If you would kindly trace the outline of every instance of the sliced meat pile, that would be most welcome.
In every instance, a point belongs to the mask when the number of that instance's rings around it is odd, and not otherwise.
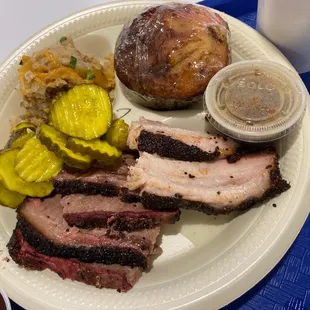
[[[127,188],[138,196],[144,207],[155,210],[182,208],[197,210],[209,214],[226,213],[238,209],[245,209],[251,207],[257,203],[273,197],[287,190],[291,186],[282,178],[278,164],[278,156],[275,150],[271,148],[252,150],[242,148],[235,142],[223,136],[213,135],[176,128],[169,127],[159,122],[150,121],[142,118],[137,122],[131,122],[127,143],[130,148],[140,152],[140,156],[134,166],[129,167],[129,174],[127,180]]]
[[[166,126],[160,123],[142,119],[138,122],[133,122],[129,130],[128,145],[132,150],[139,151],[140,158],[125,153],[116,166],[108,169],[93,168],[85,172],[62,171],[54,180],[54,194],[44,199],[27,198],[17,210],[17,224],[8,245],[9,253],[16,263],[28,269],[42,270],[48,268],[62,277],[78,281],[101,288],[111,288],[127,292],[139,279],[153,257],[162,252],[156,243],[161,224],[168,223],[172,224],[179,220],[180,214],[179,208],[191,209],[210,214],[219,214],[249,208],[260,202],[273,197],[287,190],[290,186],[282,177],[279,169],[277,152],[270,147],[255,151],[242,148],[236,143],[222,136],[214,136]]]
[[[138,122],[132,122],[129,132],[127,143],[130,149],[142,152],[147,152],[151,154],[156,154],[162,157],[171,158],[184,161],[196,161],[200,162],[211,161],[216,159],[223,158],[235,153],[238,145],[233,141],[221,135],[214,135],[177,128],[172,128],[161,123],[148,120],[142,117]]]
[[[159,210],[147,210],[140,202],[128,203],[120,200],[121,192],[129,201],[130,194],[126,194],[125,184],[129,166],[135,162],[135,157],[125,154],[119,166],[109,169],[92,169],[86,172],[82,173],[64,171],[54,179],[55,189],[54,195],[45,199],[27,198],[17,210],[17,224],[12,236],[8,245],[9,253],[16,263],[28,269],[42,270],[47,268],[55,272],[62,277],[78,281],[101,288],[110,288],[125,292],[132,288],[141,276],[143,271],[147,268],[152,257],[161,253],[161,249],[155,244],[160,231],[160,225],[164,223],[174,223],[179,220],[180,214],[179,209]]]
[[[81,262],[75,259],[55,257],[42,254],[29,244],[24,238],[20,230],[15,229],[8,245],[10,255],[17,264],[30,270],[39,270],[49,269],[57,274],[64,279],[69,279],[77,281],[100,288],[107,288],[116,289],[123,292],[130,290],[139,279],[141,277],[143,269],[139,267],[132,267],[113,264],[109,265],[94,263],[87,263]]]
[[[72,214],[67,205],[64,214],[64,206],[69,202],[76,202],[76,198],[81,202],[81,195],[72,195],[64,197],[56,196],[44,199],[28,198],[18,209],[18,221],[12,237],[8,245],[9,253],[16,263],[29,269],[41,270],[48,268],[58,273],[61,277],[79,281],[98,287],[105,287],[126,291],[132,287],[147,267],[150,259],[153,255],[160,254],[161,250],[155,243],[160,231],[159,223],[164,222],[165,218],[160,216],[160,212],[150,212],[145,210],[146,214],[155,214],[154,224],[147,223],[148,229],[144,228],[137,219],[126,222],[126,216],[123,225],[128,226],[132,231],[118,230],[114,228],[123,228],[112,224],[113,228],[109,227],[86,229],[70,226],[64,219]],[[178,219],[179,214],[168,211],[166,222],[173,222]],[[106,197],[98,196],[89,196],[89,200],[93,202],[98,200],[103,204]],[[81,205],[72,213],[74,218],[81,210]],[[113,215],[117,217],[115,209],[110,216],[103,215],[109,220]],[[137,225],[138,229],[134,231],[131,225]],[[91,218],[93,210],[88,210]],[[142,217],[142,223],[145,223],[145,217]],[[127,208],[123,205],[123,209]]]
[[[101,228],[89,230],[69,226],[63,218],[63,207],[60,202],[62,198],[58,195],[44,200],[36,199],[28,199],[18,210],[18,222],[16,228],[22,232],[24,238],[29,244],[40,252],[46,255],[67,258],[75,258],[81,261],[89,263],[96,262],[96,263],[128,265],[134,267],[139,267],[146,268],[149,257],[155,252],[156,248],[155,244],[159,231],[159,227],[133,232],[116,231],[105,228]]]

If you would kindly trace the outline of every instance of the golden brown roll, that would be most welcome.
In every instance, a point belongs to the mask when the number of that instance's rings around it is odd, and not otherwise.
[[[161,110],[177,109],[189,106],[201,99],[201,96],[205,90],[208,83],[215,73],[230,63],[230,33],[228,25],[220,16],[206,7],[190,4],[172,3],[149,8],[144,11],[133,20],[124,26],[117,40],[115,51],[115,67],[117,75],[122,84],[125,95],[131,100],[151,108]]]

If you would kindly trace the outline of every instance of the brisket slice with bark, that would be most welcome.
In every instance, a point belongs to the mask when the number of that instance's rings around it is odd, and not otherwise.
[[[180,219],[180,210],[163,210],[161,211],[145,209],[141,203],[127,203],[123,202],[117,197],[107,197],[99,195],[94,195],[86,196],[82,194],[74,194],[63,197],[60,201],[63,208],[63,217],[70,226],[76,226],[82,228],[106,227],[121,231],[131,231],[151,228],[158,225],[165,223],[173,224]]]
[[[126,179],[128,172],[128,168],[135,164],[135,156],[128,154],[124,154],[117,165],[113,167],[99,168],[94,167],[86,171],[80,172],[64,170],[54,178],[53,182],[55,191],[53,192],[66,195],[75,193],[86,194],[92,194],[90,195],[100,194],[106,196],[116,196],[120,194],[121,189],[125,187],[126,183]]]
[[[278,164],[278,154],[271,148],[258,152],[240,155],[237,160],[229,159],[222,159],[207,163],[178,161],[160,157],[146,153],[142,154],[134,167],[131,167],[127,182],[129,190],[139,190],[141,195],[141,201],[146,208],[155,209],[183,208],[196,210],[210,214],[218,214],[252,207],[257,203],[276,196],[289,189],[290,185],[282,178]]]
[[[178,128],[172,128],[160,122],[148,120],[142,117],[138,120],[140,121],[132,122],[129,129],[129,133],[127,143],[130,149],[157,155],[163,157],[175,159],[182,161],[190,161],[197,162],[212,161],[217,159],[224,158],[235,153],[239,145],[230,139],[220,135],[212,135],[207,133],[194,131]]]
[[[50,256],[56,256],[62,258],[74,258],[86,263],[117,264],[135,267],[147,268],[149,257],[159,251],[156,245],[156,239],[159,233],[159,227],[146,230],[141,230],[137,232],[121,232],[105,228],[88,230],[75,227],[70,227],[63,218],[63,208],[60,203],[61,199],[61,195],[57,195],[43,200],[31,198],[28,198],[18,209],[18,220],[16,229],[21,231],[24,239],[29,245],[42,254]]]
[[[53,256],[47,256],[37,251],[24,240],[21,230],[15,229],[8,245],[9,253],[12,258],[17,264],[30,270],[40,270],[49,269],[57,274],[62,278],[77,281],[100,288],[110,288],[125,292],[131,289],[136,282],[138,281],[142,274],[142,268],[117,265],[108,265],[93,263],[86,263],[80,262],[74,259],[66,259]]]

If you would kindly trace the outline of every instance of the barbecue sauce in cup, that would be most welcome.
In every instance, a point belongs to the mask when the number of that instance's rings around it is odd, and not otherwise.
[[[253,60],[249,61],[244,61],[235,63],[224,68],[215,75],[210,82],[206,90],[204,97],[204,103],[207,119],[214,127],[223,133],[231,137],[241,141],[258,143],[272,141],[283,137],[295,129],[301,122],[304,116],[306,110],[308,93],[305,86],[297,73],[282,65],[270,61]]]

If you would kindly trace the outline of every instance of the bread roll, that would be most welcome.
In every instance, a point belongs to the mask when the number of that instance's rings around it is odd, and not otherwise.
[[[205,7],[191,4],[171,3],[148,8],[124,26],[118,38],[115,49],[115,69],[124,91],[129,100],[139,103],[147,107],[159,110],[167,110],[185,108],[200,100],[211,78],[221,69],[230,63],[231,59],[230,50],[230,33],[228,25],[218,14]]]

